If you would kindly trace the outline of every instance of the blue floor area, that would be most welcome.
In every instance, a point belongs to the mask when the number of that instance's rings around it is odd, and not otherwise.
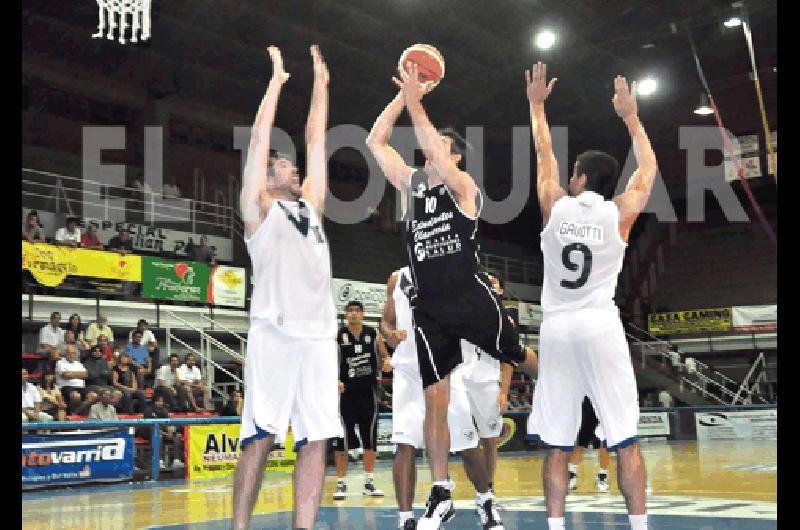
[[[391,530],[397,528],[397,513],[395,509],[379,508],[347,508],[321,507],[315,528],[317,530]],[[700,517],[672,515],[651,515],[649,519],[649,530],[772,530],[777,528],[777,522],[773,520],[734,518]],[[628,515],[591,512],[566,514],[567,529],[574,530],[600,530],[629,528]],[[540,511],[509,511],[503,511],[504,523],[508,529],[536,528],[547,529],[546,514]],[[292,527],[291,513],[257,515],[252,519],[251,528],[261,530],[284,530]],[[481,528],[475,511],[460,510],[452,520],[442,528],[454,530],[458,529]],[[174,530],[213,530],[230,527],[230,520],[219,520],[200,523],[160,526],[151,528]],[[421,511],[417,510],[414,515],[419,516]]]

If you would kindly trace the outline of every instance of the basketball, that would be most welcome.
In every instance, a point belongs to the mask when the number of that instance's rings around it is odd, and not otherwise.
[[[407,62],[411,62],[417,65],[420,78],[423,82],[433,82],[435,87],[445,75],[445,64],[443,56],[435,47],[425,44],[414,44],[406,49],[402,54],[397,65],[404,66]]]

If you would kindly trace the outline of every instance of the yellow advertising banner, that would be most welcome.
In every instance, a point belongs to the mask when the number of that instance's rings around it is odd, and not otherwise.
[[[189,479],[219,478],[232,475],[236,467],[241,450],[239,433],[240,429],[240,424],[219,424],[215,425],[192,425],[187,427],[187,473]],[[292,472],[296,457],[291,429],[289,429],[285,446],[274,446],[266,465],[267,470]]]
[[[732,327],[732,308],[723,308],[703,309],[650,314],[648,314],[648,326],[649,332],[656,335],[686,333],[730,331]]]
[[[40,284],[50,287],[55,287],[61,284],[67,276],[78,276],[137,282],[141,282],[141,257],[133,254],[124,255],[114,252],[101,251],[58,246],[40,243],[33,244],[22,241],[22,269],[30,271],[33,276]]]

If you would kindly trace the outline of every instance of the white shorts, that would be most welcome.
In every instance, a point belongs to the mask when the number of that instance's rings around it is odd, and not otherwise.
[[[614,310],[585,309],[566,313],[554,313],[545,316],[540,328],[539,351],[539,374],[533,400],[533,408],[526,428],[529,435],[537,435],[547,445],[571,450],[574,446],[581,422],[583,397],[588,395],[593,405],[609,449],[623,447],[637,440],[639,412],[637,388],[629,348],[619,316]]]
[[[243,445],[254,439],[262,438],[269,434],[275,434],[279,443],[285,442],[288,427],[291,422],[294,443],[320,440],[344,436],[339,416],[338,370],[338,353],[336,339],[300,339],[288,336],[264,319],[251,319],[244,372],[245,389],[240,436]]]
[[[424,392],[420,375],[409,370],[395,369],[393,383],[392,444],[408,444],[416,448],[425,447],[423,429],[425,414]],[[479,439],[472,418],[469,402],[459,366],[450,373],[450,401],[448,411],[448,424],[450,432],[450,452],[456,452],[477,447]]]
[[[498,381],[474,382],[465,378],[464,383],[466,387],[470,405],[471,412],[478,431],[479,437],[483,439],[500,437],[503,426],[503,421],[501,412],[498,403],[498,398],[500,389]]]

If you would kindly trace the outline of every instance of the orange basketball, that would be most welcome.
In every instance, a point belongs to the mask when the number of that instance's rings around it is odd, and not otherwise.
[[[404,66],[407,62],[411,62],[417,65],[420,80],[424,82],[432,81],[435,85],[439,83],[444,76],[445,72],[445,63],[442,55],[434,46],[423,44],[414,44],[405,50],[402,54],[398,63]]]

